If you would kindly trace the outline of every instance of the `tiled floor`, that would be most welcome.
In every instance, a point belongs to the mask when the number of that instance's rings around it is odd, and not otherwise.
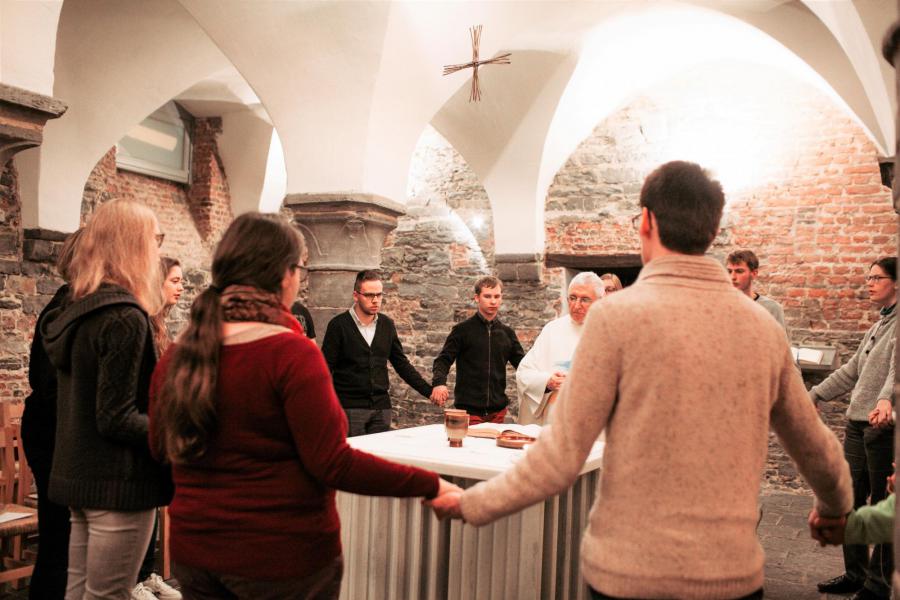
[[[767,556],[765,592],[766,600],[824,600],[827,596],[817,593],[815,582],[839,575],[842,571],[842,561],[840,549],[835,547],[821,548],[809,538],[806,518],[813,501],[810,496],[788,493],[766,493],[761,498],[763,516],[758,532]],[[0,600],[24,600],[28,597],[26,589],[19,591],[0,591]]]

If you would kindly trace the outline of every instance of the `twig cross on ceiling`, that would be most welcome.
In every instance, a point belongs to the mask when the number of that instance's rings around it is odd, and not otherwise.
[[[472,60],[467,63],[444,66],[443,75],[445,76],[467,68],[472,68],[473,72],[470,96],[469,101],[480,101],[481,97],[481,93],[479,85],[479,67],[488,64],[511,64],[510,57],[512,53],[505,53],[490,59],[484,60],[479,60],[479,51],[482,26],[479,25],[469,28],[472,44]]]

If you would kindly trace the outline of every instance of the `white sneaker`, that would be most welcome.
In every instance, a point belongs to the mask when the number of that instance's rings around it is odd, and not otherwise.
[[[155,596],[151,590],[142,583],[138,583],[132,590],[131,595],[131,600],[157,600],[156,596]]]
[[[182,594],[177,590],[165,582],[159,574],[152,573],[141,585],[152,593],[161,600],[182,600]]]

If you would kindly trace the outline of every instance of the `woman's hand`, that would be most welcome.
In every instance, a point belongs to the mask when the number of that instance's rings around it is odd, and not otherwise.
[[[882,428],[890,426],[892,423],[892,406],[890,401],[886,399],[879,399],[874,410],[869,413],[868,418],[870,425],[877,428]]]
[[[461,519],[462,515],[459,503],[459,500],[463,492],[463,489],[441,478],[437,497],[423,503],[432,508],[438,519],[451,518],[456,518]]]

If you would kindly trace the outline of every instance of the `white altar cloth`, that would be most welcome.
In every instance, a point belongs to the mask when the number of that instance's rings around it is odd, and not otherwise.
[[[418,499],[376,498],[338,492],[337,500],[341,521],[345,566],[341,596],[342,600],[442,599],[578,599],[590,597],[579,572],[580,538],[596,493],[604,442],[596,442],[575,484],[566,492],[480,529],[457,521],[440,523]],[[467,437],[462,448],[449,448],[442,425],[428,425],[347,439],[352,446],[392,461],[431,469],[464,488],[505,471],[528,451],[499,448],[493,439]]]

